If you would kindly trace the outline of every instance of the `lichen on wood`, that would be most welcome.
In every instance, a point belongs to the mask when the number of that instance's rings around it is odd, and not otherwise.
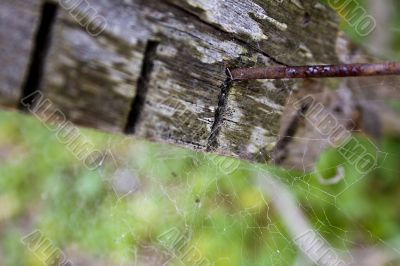
[[[343,38],[339,34],[337,17],[334,11],[316,1],[234,0],[221,1],[217,0],[131,0],[125,1],[89,0],[71,10],[60,7],[52,28],[50,44],[44,60],[44,72],[40,88],[46,97],[74,123],[116,133],[131,133],[140,138],[175,144],[201,151],[207,151],[257,162],[269,162],[283,152],[279,148],[285,138],[284,122],[289,100],[299,91],[310,89],[303,82],[287,80],[273,81],[269,80],[229,83],[225,68],[279,65],[332,64],[347,60],[337,52],[344,49],[350,55]],[[8,7],[11,13],[25,12],[21,24],[11,24],[14,36],[6,46],[12,55],[8,57],[1,53],[1,59],[6,60],[6,68],[0,71],[2,105],[15,103],[21,93],[21,77],[28,67],[27,52],[32,51],[34,37],[32,25],[36,25],[28,11],[18,6],[19,0],[0,4]],[[91,19],[87,15],[87,4],[107,21],[107,27],[99,36],[88,34],[85,24]],[[9,73],[13,67],[8,59],[21,51],[21,55],[17,59],[15,75]],[[9,44],[18,42],[20,36],[27,39],[22,48],[11,49]],[[282,160],[293,164],[292,157],[299,154],[286,153],[287,160]],[[8,30],[1,28],[1,36],[7,34]],[[8,16],[2,20],[14,21]],[[10,99],[2,95],[14,95]]]

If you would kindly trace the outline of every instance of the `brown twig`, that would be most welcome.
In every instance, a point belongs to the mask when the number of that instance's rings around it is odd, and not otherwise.
[[[261,67],[257,68],[247,68],[227,69],[227,72],[231,79],[236,81],[243,80],[266,79],[286,79],[309,78],[318,78],[341,77],[358,77],[371,76],[394,75],[400,75],[400,63],[383,63],[379,64],[351,64],[329,65],[299,66],[290,67],[284,66]]]

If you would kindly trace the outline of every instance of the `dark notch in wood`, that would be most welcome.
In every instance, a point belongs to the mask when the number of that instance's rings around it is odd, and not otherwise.
[[[144,107],[148,90],[148,84],[150,80],[151,73],[153,70],[154,64],[154,60],[159,42],[153,41],[149,41],[146,46],[141,72],[140,78],[138,79],[137,86],[137,90],[136,95],[132,103],[132,106],[128,118],[125,129],[125,134],[134,134],[136,130],[136,126],[139,120]]]
[[[220,133],[222,125],[224,119],[224,115],[226,111],[227,104],[230,91],[233,85],[233,82],[231,78],[229,73],[227,73],[228,77],[221,86],[221,93],[220,91],[218,106],[215,112],[215,116],[213,125],[212,126],[211,133],[208,139],[207,150],[208,151],[213,151],[217,149],[219,144],[218,141],[218,137]]]
[[[283,163],[287,157],[288,151],[287,152],[287,147],[294,137],[298,130],[300,126],[301,121],[305,116],[310,107],[310,103],[303,103],[301,107],[301,108],[298,109],[289,126],[283,134],[282,138],[279,140],[275,148],[272,158],[274,163],[278,165]]]
[[[43,4],[41,14],[41,19],[38,30],[36,35],[34,47],[33,52],[31,56],[29,70],[27,73],[27,76],[22,88],[22,92],[21,99],[19,103],[19,109],[26,111],[28,107],[32,105],[36,94],[33,94],[39,90],[40,90],[41,81],[42,79],[45,61],[49,46],[50,46],[51,34],[57,13],[58,8],[57,4],[47,2]]]

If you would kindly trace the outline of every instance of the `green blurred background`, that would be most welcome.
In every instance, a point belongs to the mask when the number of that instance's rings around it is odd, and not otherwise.
[[[169,146],[109,135],[85,129],[81,130],[99,150],[110,151],[112,155],[95,171],[88,170],[57,140],[56,136],[34,118],[15,113],[0,112],[0,265],[44,265],[46,259],[51,260],[53,248],[37,251],[20,241],[24,237],[37,230],[52,243],[53,247],[61,249],[74,265],[161,265],[166,262],[172,265],[185,265],[184,257],[186,250],[195,250],[207,261],[219,266],[234,265],[310,265],[302,257],[279,214],[271,202],[271,196],[262,189],[254,176],[254,166],[242,162],[234,173],[224,173],[215,162],[221,159]],[[333,175],[337,165],[344,165],[347,183],[326,187],[320,184],[313,175],[306,176],[274,167],[260,166],[286,185],[297,201],[299,209],[305,213],[315,229],[341,253],[351,255],[355,261],[360,256],[375,254],[389,257],[387,265],[399,265],[400,233],[400,139],[386,138],[378,145],[381,152],[379,168],[366,177],[362,176],[334,150],[328,151],[320,157],[319,168],[325,175]],[[391,35],[388,57],[400,56],[400,15],[394,16],[387,28]],[[344,28],[356,42],[365,43],[366,39],[361,38],[343,21]],[[168,232],[177,232],[182,239],[179,246],[174,246]],[[399,10],[400,4],[394,1],[392,9]],[[232,165],[240,162],[231,160]]]

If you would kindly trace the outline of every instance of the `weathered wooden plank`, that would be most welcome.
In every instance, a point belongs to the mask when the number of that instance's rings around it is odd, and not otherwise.
[[[18,104],[24,82],[28,71],[31,55],[34,48],[35,38],[35,34],[38,27],[40,14],[41,0],[2,0],[0,4],[0,60],[2,65],[0,69],[0,105],[7,106],[15,108]]]
[[[226,67],[273,65],[317,64],[356,61],[354,51],[338,33],[338,21],[334,12],[317,1],[232,0],[222,1],[198,0],[167,0],[163,1],[149,0],[114,1],[108,0],[73,1],[56,2],[59,10],[52,32],[52,39],[45,64],[45,73],[40,87],[47,98],[73,122],[77,124],[109,131],[130,133],[141,138],[176,144],[202,151],[208,151],[258,162],[278,162],[309,170],[321,150],[330,144],[323,140],[311,149],[305,149],[320,136],[315,128],[297,119],[298,110],[292,110],[293,99],[297,98],[299,92],[312,93],[320,100],[320,95],[331,95],[322,99],[329,107],[332,101],[341,102],[340,92],[329,92],[340,87],[340,82],[307,82],[286,80],[276,81],[249,81],[237,83],[227,82]],[[352,100],[343,119],[350,119],[356,105]],[[27,36],[22,28],[18,33]],[[355,94],[357,89],[348,88]]]
[[[294,88],[294,82],[262,82],[256,81],[234,85],[231,90],[222,96],[226,111],[216,118],[215,112],[221,109],[221,88],[226,79],[225,68],[229,66],[265,64],[274,64],[281,59],[284,63],[337,61],[332,42],[317,29],[309,39],[303,32],[309,32],[308,26],[318,29],[327,27],[331,36],[336,34],[337,26],[332,12],[320,12],[322,6],[315,4],[284,3],[277,6],[276,1],[232,1],[226,5],[209,6],[206,1],[172,1],[173,7],[166,1],[133,1],[128,3],[103,1],[87,1],[109,24],[105,31],[97,37],[90,36],[77,22],[69,10],[60,10],[55,29],[54,39],[47,65],[43,92],[74,122],[82,125],[120,132],[127,128],[138,136],[153,140],[179,144],[203,151],[208,150],[252,160],[268,161],[277,140],[279,121],[286,98]],[[72,12],[84,15],[86,6],[78,6]],[[155,47],[151,55],[145,54],[149,43]],[[278,19],[273,19],[268,14],[278,15]],[[289,21],[287,12],[293,16]],[[244,15],[238,17],[236,11]],[[224,11],[225,17],[218,13]]]

